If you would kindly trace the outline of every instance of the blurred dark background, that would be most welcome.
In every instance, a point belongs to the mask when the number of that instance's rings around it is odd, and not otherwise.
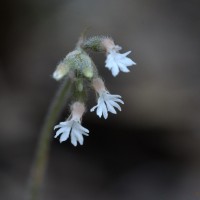
[[[111,73],[104,68],[105,55],[91,54],[96,62],[109,90],[113,93],[122,95],[125,104],[118,115],[109,115],[108,120],[98,119],[94,113],[86,112],[82,124],[90,130],[90,136],[85,138],[84,145],[74,148],[69,141],[59,144],[59,140],[53,140],[43,194],[44,199],[53,200],[133,200],[196,200],[200,199],[200,65],[199,57],[200,47],[199,43],[200,27],[199,0],[190,0],[103,0],[99,1],[89,0],[84,1],[80,0],[17,0],[13,1],[1,0],[0,5],[0,139],[0,200],[19,200],[23,199],[33,158],[41,127],[49,105],[59,85],[51,76],[57,64],[67,53],[73,49],[81,31],[87,26],[91,27],[90,35],[108,35],[113,37],[116,43],[123,47],[122,53],[132,49],[130,56],[138,64],[127,74],[122,73],[116,78],[112,77]],[[67,106],[60,119],[68,115]],[[88,108],[94,105],[95,101],[90,101]]]

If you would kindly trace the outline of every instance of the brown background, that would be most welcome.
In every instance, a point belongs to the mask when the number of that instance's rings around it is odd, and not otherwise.
[[[91,54],[96,62],[110,92],[122,95],[125,104],[118,115],[110,115],[108,120],[98,119],[94,113],[87,112],[83,119],[83,125],[90,130],[90,136],[86,138],[83,146],[75,148],[68,141],[59,145],[59,140],[53,140],[50,156],[50,160],[43,192],[44,199],[53,200],[94,200],[162,200],[195,200],[200,199],[200,93],[199,39],[200,31],[199,1],[163,0],[74,0],[69,1],[43,0],[23,0],[7,1],[3,0],[0,4],[0,150],[0,200],[22,200],[26,189],[32,160],[42,124],[49,105],[58,87],[58,83],[53,80],[51,76],[56,65],[67,53],[73,49],[79,35],[86,25],[91,27],[90,35],[98,34],[112,36],[117,43],[123,47],[123,52],[132,50],[130,57],[137,62],[137,67],[131,67],[131,73],[125,74],[121,73],[117,78],[112,77],[110,72],[104,68],[105,55]],[[95,105],[93,94],[87,107]],[[60,120],[69,115],[67,106]]]

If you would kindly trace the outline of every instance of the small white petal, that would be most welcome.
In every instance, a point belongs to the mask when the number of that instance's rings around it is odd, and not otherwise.
[[[62,133],[64,133],[66,128],[64,127],[62,128],[60,128],[56,133],[55,138],[61,134]]]
[[[76,138],[74,134],[71,134],[71,143],[75,146],[77,146],[77,142]]]
[[[111,99],[110,100],[122,98],[121,97],[120,95],[112,95],[108,93],[107,96],[106,100],[107,99]]]
[[[110,101],[106,101],[106,106],[107,104],[108,111],[114,114],[116,114],[117,113],[113,107],[110,103]]]
[[[103,111],[102,106],[98,106],[97,109],[96,114],[97,112],[97,114],[101,119],[101,117],[103,113]]]
[[[74,134],[74,136],[75,136],[77,141],[78,141],[80,145],[83,145],[83,141],[84,141],[82,134],[79,133],[79,130],[74,129],[72,134]]]
[[[55,127],[54,125],[54,130],[58,128],[62,127],[62,125],[56,125]]]
[[[114,99],[111,101],[116,102],[120,103],[123,104],[125,103],[120,99]]]
[[[118,63],[119,67],[121,71],[126,73],[129,72],[131,71],[126,67],[126,65],[122,63]]]
[[[116,77],[119,73],[119,68],[118,67],[114,67],[112,68],[111,69],[112,75]]]
[[[103,116],[106,120],[108,116],[107,108],[104,102],[102,105]]]
[[[91,111],[89,112],[93,112],[98,106],[97,105],[95,106],[89,110]]]
[[[135,65],[137,64],[132,60],[129,58],[125,58],[124,57],[123,62],[126,66],[130,66]]]
[[[54,130],[58,128],[60,128],[67,125],[68,122],[60,122],[59,125],[54,126]]]
[[[70,123],[70,121],[66,121],[64,122],[60,122],[60,125],[68,125],[66,124]]]
[[[83,134],[88,136],[89,135],[85,133],[89,133],[89,130],[85,128],[78,123],[76,125],[78,129],[82,130],[80,131],[86,132]]]
[[[69,136],[70,130],[70,128],[68,132],[65,132],[61,135],[60,139],[60,143],[67,140]]]
[[[131,53],[131,51],[128,51],[128,52],[121,54],[125,57]]]
[[[115,103],[117,102],[111,101],[110,104],[115,107],[120,111],[121,111],[121,106],[120,108],[119,104]]]

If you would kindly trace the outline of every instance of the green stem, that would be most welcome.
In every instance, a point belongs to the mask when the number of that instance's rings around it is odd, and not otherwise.
[[[40,191],[43,183],[45,172],[48,160],[50,146],[52,135],[53,127],[57,121],[58,117],[66,103],[68,96],[69,98],[70,89],[72,85],[72,80],[68,78],[66,78],[61,85],[60,88],[51,105],[45,121],[43,127],[41,131],[40,137],[37,149],[35,160],[33,164],[32,172],[30,178],[30,186],[28,199],[31,200],[38,200],[40,195]]]

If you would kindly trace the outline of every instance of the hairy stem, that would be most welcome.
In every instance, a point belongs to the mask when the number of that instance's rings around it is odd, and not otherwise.
[[[29,200],[38,200],[40,195],[40,191],[43,183],[45,172],[48,160],[50,146],[52,135],[53,126],[54,126],[57,120],[59,115],[66,103],[68,96],[69,98],[70,89],[72,85],[72,80],[68,78],[66,78],[61,85],[60,88],[51,105],[45,121],[40,135],[39,142],[37,148],[35,160],[33,164],[32,172],[30,178],[30,185],[28,197]]]

